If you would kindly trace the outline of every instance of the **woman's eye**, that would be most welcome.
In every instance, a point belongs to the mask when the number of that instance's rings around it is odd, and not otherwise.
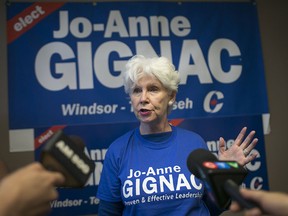
[[[155,92],[159,90],[159,88],[157,87],[152,87],[151,86],[150,91]]]
[[[139,88],[135,88],[133,91],[133,93],[140,93],[141,91],[141,89]]]

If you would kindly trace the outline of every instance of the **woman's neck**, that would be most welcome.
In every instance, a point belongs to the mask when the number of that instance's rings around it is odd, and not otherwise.
[[[141,123],[140,126],[140,132],[142,135],[149,134],[159,133],[172,131],[171,125],[170,125],[168,121],[163,124],[152,125],[151,123],[149,124]]]

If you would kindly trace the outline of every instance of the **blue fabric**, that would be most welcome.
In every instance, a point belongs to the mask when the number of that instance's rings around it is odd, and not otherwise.
[[[122,202],[109,202],[102,200],[101,200],[98,207],[98,216],[121,216],[124,206]]]
[[[186,165],[186,160],[189,154],[194,150],[200,148],[207,148],[206,144],[202,138],[197,134],[193,132],[179,128],[172,127],[172,134],[162,141],[154,142],[146,139],[141,136],[138,128],[127,133],[116,140],[110,145],[105,158],[104,165],[98,190],[97,197],[101,200],[109,202],[118,202],[122,201],[124,205],[123,215],[206,215],[210,215],[209,210],[203,200],[204,188],[202,181],[194,177],[189,171]]]

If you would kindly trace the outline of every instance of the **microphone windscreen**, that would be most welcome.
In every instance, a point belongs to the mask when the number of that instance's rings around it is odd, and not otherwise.
[[[66,136],[62,130],[58,130],[46,143],[41,152],[40,160],[44,166],[49,170],[61,172],[65,177],[65,182],[63,186],[68,187],[83,187],[91,174],[95,168],[94,162],[90,160],[86,154],[85,156],[84,149],[85,145],[83,141],[80,137],[76,136]]]
[[[204,149],[197,149],[189,154],[187,161],[187,167],[192,174],[196,177],[202,180],[206,187],[207,194],[210,199],[214,202],[221,208],[226,208],[230,201],[230,196],[225,192],[224,188],[224,184],[227,180],[231,180],[238,185],[242,182],[246,175],[247,171],[235,161],[219,161],[215,155],[209,151]]]
[[[85,144],[81,137],[74,135],[70,135],[67,137],[69,137],[71,141],[75,144],[76,147],[83,151],[84,151],[85,145]]]
[[[199,166],[205,161],[218,161],[217,157],[209,151],[204,149],[196,149],[190,153],[187,159],[187,166],[190,172],[200,179],[201,177],[199,170]]]
[[[43,165],[47,170],[57,172],[61,172],[65,179],[63,185],[58,185],[56,186],[63,187],[82,187],[84,183],[80,183],[79,180],[74,177],[56,158],[50,154],[46,152],[43,152],[42,154],[41,161]]]

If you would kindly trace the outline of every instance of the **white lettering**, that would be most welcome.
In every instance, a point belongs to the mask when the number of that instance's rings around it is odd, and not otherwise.
[[[124,182],[123,189],[123,195],[125,198],[132,197],[133,195],[133,189],[132,185],[133,187],[133,182],[131,180],[127,180]]]
[[[42,15],[45,14],[45,11],[43,11],[41,6],[37,5],[36,7],[35,5],[35,10],[32,10],[30,14],[29,14],[24,17],[22,17],[18,18],[18,22],[15,23],[13,27],[15,31],[19,32],[20,31],[24,28],[29,26],[31,24]]]
[[[191,191],[192,187],[196,189],[197,190],[201,190],[203,186],[202,187],[202,182],[197,185],[195,176],[190,174],[190,178],[189,181],[183,173],[179,173],[179,175],[175,175],[171,174],[167,175],[158,175],[154,176],[146,177],[143,179],[137,178],[133,180],[131,179],[126,179],[123,185],[122,191],[125,198],[132,197],[136,195],[141,195],[141,188],[145,194],[154,194],[159,192],[159,191],[163,193],[167,190],[170,191],[180,191],[182,187],[183,188],[184,188]],[[133,172],[131,168],[129,174],[130,178],[131,177]]]
[[[179,68],[180,82],[181,84],[185,84],[187,81],[188,76],[194,76],[194,75],[198,76],[200,83],[212,83],[212,78],[209,72],[203,53],[197,40],[184,40],[183,43],[181,52],[181,56],[179,64]],[[191,58],[193,59],[194,63],[195,64],[191,64]]]
[[[164,192],[164,186],[166,186],[170,191],[174,191],[175,190],[174,188],[173,177],[170,173],[169,178],[169,180],[166,180],[168,179],[164,177],[166,176],[159,176],[160,184],[160,192]]]
[[[182,16],[175,16],[171,21],[171,30],[176,36],[180,37],[184,37],[190,34],[191,28],[190,22],[189,21],[186,17]]]
[[[110,11],[110,13],[108,17],[107,25],[106,30],[103,37],[108,38],[112,37],[113,32],[114,33],[118,33],[120,37],[128,37],[128,32],[125,25],[122,17],[120,11]]]
[[[180,187],[184,187],[187,188],[189,191],[191,188],[190,184],[189,184],[187,179],[184,174],[179,174],[178,180],[177,183],[176,191],[178,191],[182,188]]]
[[[109,61],[106,60],[108,60],[110,55],[112,52],[116,52],[121,58],[123,57],[127,57],[132,56],[132,53],[129,47],[125,44],[121,42],[113,41],[110,42],[102,43],[98,48],[95,54],[94,59],[94,68],[96,75],[96,76],[101,83],[105,86],[111,88],[118,88],[122,86],[123,86],[123,80],[122,73],[125,68],[126,61],[117,61],[113,62],[114,73],[115,71],[119,74],[116,76],[111,73],[110,74]]]
[[[51,202],[51,207],[54,208],[70,207],[77,206],[81,206],[81,205],[83,201],[82,199],[76,199],[74,200],[66,199],[64,200],[55,200]]]
[[[76,165],[77,168],[83,172],[81,173],[88,174],[90,170],[90,169],[88,165],[76,154],[74,154],[71,159],[71,162]]]
[[[146,194],[150,194],[157,193],[157,186],[156,182],[157,182],[155,178],[153,177],[148,177],[144,179],[143,182],[143,190]],[[151,183],[148,182],[153,182]]]
[[[70,89],[77,89],[77,83],[75,63],[74,62],[56,63],[54,73],[60,77],[53,77],[50,64],[53,56],[60,57],[61,60],[68,60],[76,57],[75,56],[73,50],[69,46],[64,43],[60,42],[53,42],[47,44],[40,49],[36,57],[35,64],[35,71],[37,79],[42,86],[47,89],[51,91],[56,91],[61,90],[67,87]]]
[[[204,84],[207,83],[213,83],[212,78],[209,72],[208,67],[209,66],[211,73],[216,80],[222,83],[231,83],[236,81],[240,76],[242,72],[242,65],[231,65],[229,71],[223,71],[221,63],[221,55],[224,50],[229,54],[229,57],[233,57],[237,56],[239,59],[241,56],[240,50],[236,43],[228,39],[216,39],[211,45],[208,52],[208,66],[206,63],[203,53],[197,40],[184,40],[182,48],[179,66],[180,76],[181,80],[181,84],[185,84],[189,75],[194,75],[198,76],[200,83]],[[190,64],[191,56],[195,64]]]
[[[192,109],[193,107],[193,101],[188,98],[184,99],[186,100],[175,101],[175,103],[173,105],[173,110],[180,109],[178,110],[188,109]]]
[[[231,65],[229,71],[223,71],[223,69],[221,63],[221,55],[224,51],[228,53],[230,57],[241,56],[241,53],[239,48],[236,43],[235,44],[232,40],[226,39],[216,39],[211,45],[208,54],[208,61],[210,68],[211,72],[215,79],[222,83],[231,83],[237,80],[240,76],[242,72],[242,66],[240,65]]]
[[[170,20],[164,16],[151,16],[147,18],[143,16],[133,17],[128,17],[128,26],[125,25],[125,22],[120,11],[118,10],[112,10],[109,14],[106,23],[104,24],[92,24],[90,20],[84,17],[74,17],[69,24],[69,11],[60,11],[59,16],[59,29],[54,31],[53,32],[53,38],[62,38],[67,37],[70,32],[75,38],[86,38],[91,35],[95,31],[104,31],[104,38],[111,38],[115,34],[120,37],[124,38],[131,37],[143,37],[152,36],[157,37],[161,36],[163,37],[167,37],[171,35],[171,33],[178,37],[182,37],[186,36],[190,33],[191,29],[191,25],[189,21],[186,17],[182,16],[178,16],[174,17]],[[107,27],[104,29],[105,24]],[[19,28],[17,25],[17,29]]]
[[[70,159],[73,156],[74,152],[68,145],[67,146],[63,140],[61,140],[57,142],[55,146],[56,147],[68,158]]]
[[[81,105],[78,103],[74,104],[63,104],[61,105],[62,111],[63,116],[83,115],[90,115],[103,114],[107,114],[116,113],[117,107],[118,109],[118,104],[114,104],[110,105],[111,104],[103,105],[98,105],[97,103],[93,103],[93,104],[89,106],[85,105]]]
[[[69,45],[63,42],[52,42],[45,45],[38,51],[35,61],[35,72],[37,80],[42,87],[50,91],[60,91],[65,89],[76,90],[93,89],[95,84],[94,76],[98,79],[99,83],[108,88],[119,88],[123,86],[122,74],[127,60],[135,54],[144,54],[151,57],[161,55],[166,57],[172,61],[172,46],[170,40],[159,40],[159,49],[155,49],[154,44],[152,45],[149,40],[135,40],[135,50],[131,50],[129,46],[123,42],[117,41],[107,41],[92,49],[92,43],[85,41],[77,42],[75,51]],[[191,31],[191,25],[189,19],[183,16],[176,16],[169,19],[164,16],[154,16],[146,17],[142,16],[134,17],[129,17],[124,21],[120,10],[111,10],[106,23],[93,24],[88,18],[82,17],[77,17],[71,18],[68,11],[59,11],[59,29],[53,31],[53,38],[65,38],[70,34],[76,38],[82,39],[89,37],[92,33],[102,31],[105,38],[111,38],[115,34],[121,38],[154,36],[168,37],[172,34],[178,37],[188,36]],[[180,50],[178,66],[181,84],[186,84],[189,78],[197,78],[201,84],[209,84],[215,81],[227,84],[237,81],[241,75],[242,71],[242,67],[239,63],[222,66],[222,58],[238,58],[240,63],[241,54],[240,50],[236,43],[229,39],[221,38],[212,42],[207,54],[203,52],[198,41],[194,39],[188,40],[183,40]],[[17,29],[28,24],[45,12],[39,6],[31,15],[32,19],[28,18],[23,24],[17,24]],[[192,109],[193,104],[191,100],[177,103],[173,106],[178,109]],[[220,108],[220,103],[216,109],[207,108],[209,112],[216,111]],[[111,58],[111,54],[119,59]]]
[[[92,32],[92,25],[88,19],[83,17],[79,17],[74,19],[73,19],[70,25],[70,30],[73,36],[77,37],[78,38],[85,38],[89,36]],[[82,31],[80,30],[81,28],[82,30]]]
[[[53,31],[53,37],[56,38],[63,38],[67,36],[69,32],[69,28],[67,27],[69,27],[68,18],[68,11],[60,11],[59,16],[59,30],[55,31]]]

